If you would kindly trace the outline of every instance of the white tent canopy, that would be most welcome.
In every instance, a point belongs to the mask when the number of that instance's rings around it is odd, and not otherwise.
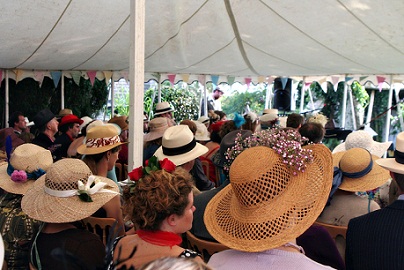
[[[146,80],[154,73],[161,73],[163,79],[169,74],[181,74],[175,79],[198,79],[199,75],[217,75],[220,81],[227,81],[229,75],[240,81],[247,77],[256,82],[268,76],[310,77],[331,79],[335,74],[343,81],[345,76],[359,78],[365,75],[380,75],[388,80],[392,74],[395,81],[404,81],[404,37],[403,33],[404,17],[404,2],[400,0],[385,1],[377,0],[309,0],[305,1],[285,0],[281,1],[269,0],[178,0],[174,1],[150,0],[146,2],[145,23],[145,74]],[[122,77],[129,68],[130,26],[130,0],[33,0],[14,1],[2,1],[0,5],[2,12],[0,34],[0,69],[41,70],[45,71],[60,70],[99,71],[98,75],[102,76],[102,71],[115,71],[115,76]],[[375,76],[371,80],[377,83]]]

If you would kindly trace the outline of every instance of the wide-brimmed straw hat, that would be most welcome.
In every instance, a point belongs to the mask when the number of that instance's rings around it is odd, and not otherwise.
[[[179,166],[190,161],[195,159],[200,156],[204,154],[208,151],[208,148],[196,142],[193,134],[187,125],[180,125],[169,127],[164,133],[162,140],[162,146],[157,149],[155,153],[159,160],[164,160],[162,159],[167,158],[172,161],[175,165]]]
[[[165,131],[169,126],[168,125],[167,119],[163,117],[159,117],[151,120],[150,119],[149,126],[149,133],[145,134],[144,137],[144,141],[146,142],[155,140],[162,137]]]
[[[12,153],[10,159],[10,164],[6,163],[2,163],[0,166],[0,188],[1,188],[10,193],[19,194],[25,194],[28,189],[31,188],[35,181],[37,179],[45,173],[52,164],[53,160],[51,152],[42,147],[28,143],[18,146]]]
[[[160,102],[156,104],[156,108],[154,114],[155,116],[158,115],[169,112],[173,112],[174,110],[175,109],[171,108],[169,103],[167,102]]]
[[[392,142],[391,141],[387,142],[380,142],[374,141],[371,135],[367,132],[363,130],[359,130],[351,133],[347,135],[345,142],[338,145],[334,148],[333,153],[345,151],[356,147],[363,148],[369,151],[373,155],[380,157],[382,157],[390,146]]]
[[[314,159],[307,167],[304,172],[299,172],[295,175],[284,163],[282,157],[269,147],[259,146],[250,148],[239,154],[230,167],[230,184],[213,197],[207,206],[204,216],[204,221],[209,232],[216,240],[230,248],[250,252],[259,252],[278,247],[296,238],[309,228],[315,221],[324,208],[331,188],[333,173],[331,158],[331,152],[323,145],[318,144],[303,147],[313,150]]]
[[[107,151],[117,146],[128,143],[126,142],[121,142],[119,136],[120,132],[118,132],[117,128],[112,125],[114,124],[104,124],[106,125],[101,125],[90,128],[87,132],[85,140],[85,144],[81,145],[77,148],[77,153],[84,155],[90,155],[102,153]]]
[[[278,115],[278,109],[264,109],[263,111],[263,115],[269,114],[274,115]]]
[[[119,196],[119,189],[115,182],[107,178],[98,176],[92,176],[90,168],[81,160],[67,158],[56,162],[51,166],[45,175],[38,179],[22,199],[21,206],[24,212],[30,217],[37,220],[50,223],[66,223],[81,220],[93,214],[106,203],[116,196]],[[87,193],[92,201],[84,201],[77,195],[87,188]],[[80,180],[84,187],[79,187]]]
[[[378,165],[392,172],[398,173],[400,174],[404,174],[404,132],[400,132],[396,137],[395,149],[394,154],[394,158],[387,158],[379,159],[376,161]]]
[[[194,121],[197,127],[197,129],[195,135],[195,139],[198,141],[210,141],[210,134],[205,124],[202,123],[197,121]]]
[[[206,116],[201,116],[196,120],[199,122],[205,124],[210,123],[210,118]]]
[[[333,154],[333,165],[341,170],[343,175],[342,182],[338,189],[352,192],[365,191],[369,191],[379,187],[385,183],[390,178],[389,172],[381,167],[376,162],[380,157],[373,155],[367,150],[363,148],[353,148],[343,152],[338,152]]]
[[[130,129],[127,121],[127,116],[116,116],[118,117],[114,117],[109,120],[108,123],[112,123],[118,125],[121,129],[122,131]]]

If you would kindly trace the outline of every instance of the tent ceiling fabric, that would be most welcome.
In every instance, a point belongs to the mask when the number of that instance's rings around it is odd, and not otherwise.
[[[310,0],[306,1],[286,0],[178,0],[174,1],[160,0],[146,0],[145,73],[202,74],[242,77],[273,76],[317,76],[346,75],[404,75],[404,0]],[[120,71],[129,69],[130,31],[130,0],[20,0],[16,1],[1,1],[0,32],[0,69],[45,70],[71,70]]]

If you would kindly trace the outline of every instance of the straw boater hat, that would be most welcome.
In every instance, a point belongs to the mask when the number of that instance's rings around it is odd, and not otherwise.
[[[77,148],[77,153],[84,155],[90,155],[102,153],[107,151],[117,146],[128,143],[126,142],[121,142],[119,136],[120,132],[118,132],[117,128],[110,124],[102,125],[93,127],[87,130],[87,132],[85,140],[85,144],[81,145]]]
[[[165,118],[158,117],[153,119],[149,122],[149,133],[145,134],[144,137],[144,141],[146,142],[155,140],[162,137],[165,131],[168,127],[167,119]]]
[[[112,123],[118,125],[121,129],[122,131],[130,129],[127,121],[127,116],[116,116],[118,117],[114,117],[109,120],[108,123]]]
[[[198,141],[210,141],[210,135],[206,126],[206,125],[197,121],[194,121],[197,127],[197,129],[195,135],[195,139]]]
[[[72,110],[67,108],[63,108],[65,109],[61,109],[58,114],[57,117],[57,118],[61,118],[67,115],[69,115],[73,114]]]
[[[169,112],[173,112],[174,110],[175,109],[171,108],[169,103],[167,102],[159,102],[158,104],[157,102],[156,108],[154,114],[155,116],[158,115]]]
[[[90,169],[82,160],[66,158],[56,162],[50,167],[46,174],[37,180],[29,191],[24,196],[21,203],[22,210],[30,217],[37,220],[50,223],[66,223],[81,220],[93,214],[106,203],[119,194],[118,186],[111,180],[107,178],[98,176],[93,176]],[[92,201],[84,201],[78,195],[85,192],[90,197]],[[84,184],[84,186],[79,187],[79,181]]]
[[[377,156],[373,155],[367,150],[363,148],[353,148],[343,152],[338,152],[333,154],[333,163],[334,167],[338,167],[342,172],[342,182],[338,189],[352,192],[365,191],[369,191],[379,187],[384,184],[388,180],[390,176],[388,171],[384,169],[375,162],[380,158]]]
[[[402,132],[397,135],[396,139],[394,155],[394,158],[389,158],[379,159],[375,162],[382,167],[392,172],[394,172],[400,174],[404,174],[404,132]]]
[[[162,140],[162,146],[156,150],[155,155],[160,160],[167,158],[173,162],[177,166],[181,165],[195,159],[200,156],[208,152],[208,148],[196,142],[193,134],[187,125],[179,125],[170,127],[165,131]]]
[[[333,153],[345,151],[356,147],[363,148],[369,151],[373,155],[380,157],[382,157],[387,150],[390,146],[392,142],[385,142],[381,143],[373,140],[371,135],[367,132],[363,130],[359,130],[351,133],[347,136],[345,141],[334,148]]]
[[[206,116],[202,116],[198,118],[197,121],[201,123],[206,124],[210,122],[210,118]]]
[[[269,147],[258,146],[247,149],[238,155],[230,167],[230,184],[213,197],[207,206],[204,216],[204,221],[210,234],[221,243],[233,249],[250,252],[259,252],[278,247],[298,237],[312,225],[324,208],[331,188],[333,173],[331,159],[331,152],[323,145],[318,144],[304,147],[313,150],[314,159],[307,167],[304,172],[299,172],[295,175],[284,163],[282,157]]]
[[[0,188],[1,188],[10,193],[19,194],[25,194],[28,189],[34,184],[35,180],[44,174],[52,164],[53,160],[51,152],[42,147],[28,143],[19,146],[12,152],[10,159],[10,164],[4,163],[0,165]]]

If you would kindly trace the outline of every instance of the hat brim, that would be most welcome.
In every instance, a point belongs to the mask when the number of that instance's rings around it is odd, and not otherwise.
[[[380,157],[382,157],[388,149],[392,143],[391,141],[387,142],[379,142],[373,141],[372,145],[371,145],[370,149],[367,149],[371,154]],[[335,153],[344,151],[348,150],[346,148],[346,143],[344,142],[335,147],[332,153]]]
[[[164,109],[164,110],[159,112],[155,112],[154,115],[155,116],[170,112],[172,112],[175,110],[172,108],[166,108],[168,109]]]
[[[196,143],[195,147],[190,151],[186,153],[178,155],[172,156],[164,155],[163,151],[161,146],[157,149],[154,155],[160,160],[162,160],[166,158],[173,162],[176,166],[179,166],[184,164],[195,159],[204,154],[208,152],[208,148],[207,147],[200,144],[201,143]]]
[[[120,142],[112,145],[108,145],[100,147],[88,147],[84,144],[79,146],[77,149],[77,153],[81,154],[82,155],[91,155],[96,154],[103,153],[116,147],[123,144],[127,144],[129,142]]]
[[[9,176],[7,172],[8,163],[6,162],[4,163],[0,164],[0,188],[1,188],[7,192],[11,193],[16,194],[24,195],[27,191],[27,190],[31,188],[35,182],[35,180],[29,180],[23,183],[17,183],[11,180],[10,174]]]
[[[385,169],[392,172],[400,174],[404,174],[404,164],[401,164],[396,161],[395,158],[381,158],[376,161],[376,163]]]
[[[323,145],[318,144],[304,147],[313,150],[314,160],[303,173],[299,173],[295,176],[289,171],[290,180],[288,185],[283,191],[267,190],[268,194],[276,194],[272,200],[266,202],[260,207],[251,207],[247,208],[240,202],[236,196],[230,178],[230,184],[213,197],[206,207],[204,221],[208,231],[219,242],[233,249],[249,252],[259,252],[278,247],[296,238],[309,228],[315,221],[325,206],[331,188],[333,173],[331,161],[331,152]],[[274,158],[267,162],[269,166],[282,164],[281,158],[274,153]],[[279,171],[287,168],[276,169]],[[262,188],[261,185],[254,188]]]
[[[383,168],[377,163],[380,158],[375,155],[372,155],[373,165],[372,169],[369,173],[362,177],[356,178],[351,178],[344,176],[341,184],[339,187],[339,189],[352,192],[363,192],[372,190],[379,187],[388,181],[390,177],[389,172]],[[339,167],[339,164],[342,157],[346,152],[346,151],[342,152],[338,152],[333,155],[333,163],[334,167]]]
[[[66,197],[64,198],[52,196],[46,193],[44,189],[46,175],[43,175],[36,181],[32,187],[24,196],[21,202],[21,206],[23,210],[29,217],[43,222],[54,223],[64,223],[78,221],[90,216],[94,213],[110,200],[116,196],[119,196],[119,188],[115,182],[107,178],[96,176],[108,185],[103,188],[112,191],[116,193],[108,192],[100,192],[91,195],[92,202],[83,202],[78,196]]]

